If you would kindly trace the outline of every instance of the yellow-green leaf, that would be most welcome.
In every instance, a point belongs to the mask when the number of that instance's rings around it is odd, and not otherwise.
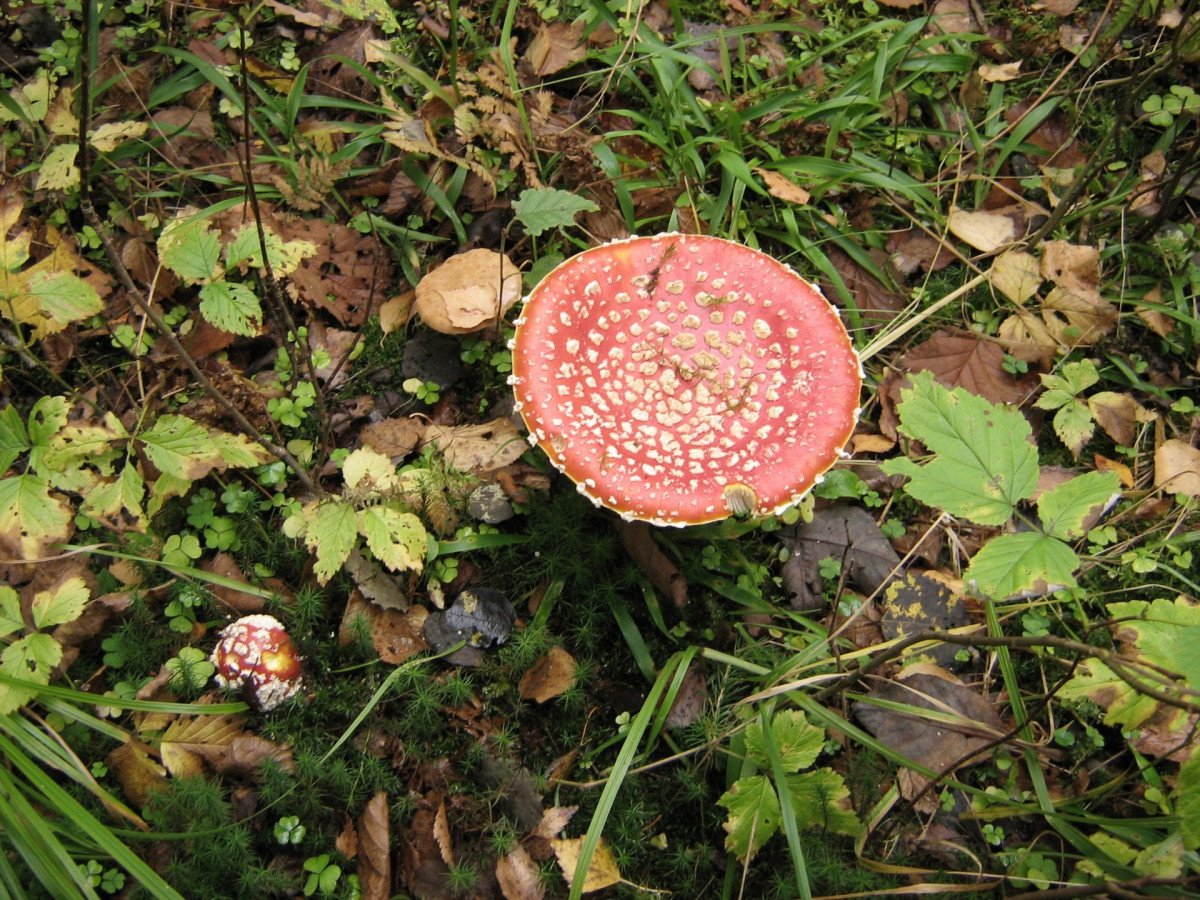
[[[310,520],[305,536],[307,547],[316,553],[317,561],[313,569],[320,584],[324,585],[342,566],[357,542],[358,533],[355,509],[350,505],[336,499],[318,504]]]
[[[365,538],[369,549],[376,559],[394,571],[412,570],[419,571],[423,568],[428,541],[426,531],[418,518],[411,513],[404,512],[387,505],[369,506],[359,513],[359,529]]]
[[[67,579],[49,590],[36,592],[31,605],[34,624],[39,630],[73,621],[81,615],[90,595],[89,589],[81,577],[75,576]]]
[[[44,479],[31,473],[0,480],[0,548],[8,548],[8,552],[19,553],[22,559],[36,559],[46,555],[54,543],[66,541],[73,531],[73,511],[62,499],[52,494]]]
[[[0,585],[0,638],[24,629],[24,625],[20,604],[20,598],[17,592],[7,585]]]

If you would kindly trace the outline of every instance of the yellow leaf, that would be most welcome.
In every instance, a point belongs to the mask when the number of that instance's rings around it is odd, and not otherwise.
[[[608,845],[601,839],[595,848],[582,888],[583,893],[595,891],[624,881],[619,871],[615,857]],[[574,879],[584,838],[558,839],[550,841],[560,866],[569,885],[573,886]]]
[[[988,276],[991,284],[1007,298],[1019,304],[1023,303],[1035,295],[1042,282],[1038,260],[1029,253],[1022,251],[1011,250],[1001,253],[994,261]]]
[[[1200,450],[1181,440],[1171,439],[1164,442],[1156,449],[1154,459],[1155,467],[1154,482],[1156,487],[1161,487],[1169,493],[1184,494],[1193,497],[1200,497]]]
[[[991,252],[1013,241],[1016,235],[1015,223],[1006,215],[985,211],[974,212],[956,208],[951,211],[946,222],[952,234],[975,249],[985,252]]]
[[[103,124],[89,133],[89,142],[98,152],[110,152],[126,140],[141,137],[146,131],[149,123],[143,122],[126,121]]]
[[[38,181],[39,190],[68,190],[78,185],[80,178],[80,169],[74,164],[78,151],[78,144],[59,144],[52,148],[43,160]]]

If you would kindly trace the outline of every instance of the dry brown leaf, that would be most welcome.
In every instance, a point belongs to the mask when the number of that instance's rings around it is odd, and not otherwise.
[[[369,423],[360,430],[360,439],[363,446],[369,447],[396,462],[405,457],[417,446],[424,434],[427,426],[426,419],[410,416]]]
[[[891,438],[882,434],[855,434],[852,438],[851,444],[853,454],[872,453],[876,454],[887,453],[895,447],[896,442]]]
[[[1015,303],[1022,304],[1035,295],[1042,282],[1039,261],[1026,251],[1010,250],[997,255],[989,272],[989,280],[993,287]]]
[[[581,890],[582,894],[595,891],[623,881],[614,854],[602,837],[595,847]],[[580,853],[584,838],[556,839],[550,842],[568,885],[573,886]]]
[[[1092,345],[1113,331],[1118,317],[1116,308],[1096,291],[1081,293],[1062,287],[1055,287],[1046,297],[1042,304],[1042,318],[1048,331],[1063,348],[1073,348]]]
[[[369,801],[358,821],[358,835],[357,846],[359,853],[357,872],[360,883],[362,900],[387,900],[391,895],[391,880],[390,827],[388,797],[386,791],[379,791]]]
[[[518,847],[496,861],[495,874],[505,900],[543,900],[546,891],[540,880],[538,866],[523,847]]]
[[[454,856],[444,798],[440,802],[433,821],[432,832],[434,839],[437,844],[442,860],[448,865],[454,865]]]
[[[111,751],[105,758],[105,765],[116,777],[126,798],[138,809],[144,807],[152,791],[167,783],[167,770],[150,756],[142,744],[126,743]]]
[[[552,647],[523,674],[518,686],[519,695],[525,699],[531,699],[540,704],[564,693],[574,684],[577,672],[576,660],[566,651],[558,647]]]
[[[344,815],[344,826],[335,841],[335,847],[339,853],[348,859],[354,859],[358,853],[358,834],[354,822],[349,816]]]
[[[536,836],[547,840],[557,838],[578,810],[578,806],[559,806],[549,808],[544,811],[540,822],[533,833]]]
[[[977,27],[971,9],[969,0],[936,0],[931,11],[931,19],[934,27],[939,32],[946,34],[957,34],[973,32]]]
[[[752,170],[764,180],[769,194],[786,202],[798,205],[807,205],[811,198],[811,194],[790,179],[778,172],[759,167]]]
[[[201,754],[212,768],[220,774],[241,777],[252,777],[263,762],[269,760],[285,771],[292,771],[294,766],[291,748],[287,744],[280,745],[251,732],[243,731],[235,736],[225,747],[200,747]]]
[[[1164,442],[1156,449],[1154,459],[1155,468],[1154,485],[1169,493],[1182,494],[1193,497],[1200,497],[1200,450],[1181,440],[1171,439]]]
[[[890,260],[895,269],[902,274],[910,275],[918,271],[929,272],[939,271],[954,261],[954,254],[945,243],[916,228],[911,228],[906,231],[891,233],[884,247],[890,255]]]
[[[521,274],[508,257],[489,249],[480,248],[453,256],[421,279],[416,288],[416,311],[430,328],[446,334],[465,334],[495,325],[506,310],[514,304],[521,294]]]
[[[1173,332],[1176,326],[1175,320],[1160,310],[1152,307],[1139,305],[1136,312],[1139,318],[1156,334],[1161,337],[1167,337]],[[1143,302],[1149,304],[1161,304],[1163,300],[1162,286],[1157,285],[1142,297]]]
[[[569,24],[562,22],[541,25],[527,48],[523,58],[531,67],[535,75],[543,77],[565,69],[583,60],[586,56],[588,51],[585,43],[581,41],[583,30],[582,24]]]
[[[646,575],[656,590],[670,599],[676,608],[683,608],[688,603],[687,583],[679,570],[653,539],[651,527],[646,523],[635,521],[628,522],[614,517],[612,521],[623,546],[635,563]]]
[[[689,665],[663,725],[670,729],[687,727],[700,719],[708,704],[709,697],[706,678],[702,667],[694,662]]]
[[[1123,487],[1127,488],[1132,488],[1135,482],[1133,473],[1129,466],[1119,461],[1110,459],[1099,454],[1094,454],[1094,463],[1098,471],[1111,471],[1116,473]]]
[[[1014,221],[1009,216],[987,211],[968,211],[957,207],[952,210],[947,219],[947,226],[952,234],[973,248],[985,252],[991,252],[1014,241],[1016,237],[1016,229]]]
[[[241,731],[245,718],[227,715],[202,716],[181,716],[174,719],[164,733],[159,749],[161,761],[171,775],[177,778],[203,774],[203,760],[217,749],[228,746]]]
[[[395,609],[385,609],[375,616],[372,623],[371,634],[372,642],[382,662],[397,665],[407,660],[417,653],[428,649],[428,644],[423,635],[423,627],[429,611],[421,605],[413,605],[405,612]]]
[[[415,300],[415,292],[410,291],[389,299],[380,306],[379,313],[379,320],[382,333],[386,335],[407,324],[412,314],[412,310]]]
[[[1069,15],[1074,12],[1075,8],[1079,5],[1080,0],[1039,0],[1034,5],[1034,10],[1043,11],[1062,17]]]
[[[266,600],[260,596],[217,584],[211,584],[209,588],[218,600],[240,616],[261,612],[266,607]],[[225,552],[220,552],[212,560],[204,562],[201,568],[208,573],[242,583],[249,583],[231,555]]]
[[[996,339],[1012,357],[1047,371],[1058,353],[1058,344],[1042,320],[1032,312],[1024,309],[1019,310],[1001,322],[997,332]]]
[[[906,9],[922,4],[925,0],[877,0],[881,5],[893,8]]]
[[[894,291],[856,262],[847,253],[833,248],[827,255],[848,291],[852,294],[854,306],[866,321],[872,324],[890,321],[898,311],[904,308],[904,300]],[[836,295],[833,291],[827,291],[826,296],[832,297]],[[886,266],[886,259],[881,263]]]
[[[939,381],[951,388],[960,386],[995,403],[1020,403],[1028,397],[1036,384],[1036,379],[1026,376],[1018,380],[1003,368],[1005,351],[1000,345],[969,332],[940,330],[923,343],[909,351],[902,359],[902,366],[910,372],[931,371]]]
[[[1088,407],[1097,423],[1117,444],[1127,447],[1133,446],[1136,433],[1136,425],[1153,419],[1153,415],[1134,399],[1131,394],[1105,391],[1094,394],[1087,398]]]
[[[1021,60],[1000,64],[983,64],[978,67],[978,74],[984,82],[1003,82],[1012,81],[1020,76]]]
[[[426,429],[420,445],[434,444],[451,467],[460,471],[493,471],[514,463],[529,449],[529,445],[510,418],[499,418],[479,425],[449,426],[429,425]]]
[[[396,577],[385,571],[376,561],[368,559],[357,550],[353,550],[347,558],[344,568],[352,577],[362,597],[385,609],[408,610],[410,601],[409,597],[404,587]],[[360,607],[351,612],[348,607],[342,626],[344,630],[355,614],[363,611]]]

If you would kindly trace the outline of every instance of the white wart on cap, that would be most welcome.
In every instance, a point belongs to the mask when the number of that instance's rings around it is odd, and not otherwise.
[[[758,251],[719,238],[672,234],[623,240],[588,250],[561,264],[533,289],[516,324],[511,382],[532,442],[595,503],[629,518],[665,525],[699,524],[738,514],[766,515],[779,512],[802,497],[837,460],[856,423],[862,376],[860,362],[837,312],[813,286],[788,267]]]

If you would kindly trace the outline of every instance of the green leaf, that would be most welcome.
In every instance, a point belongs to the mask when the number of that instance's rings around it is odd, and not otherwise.
[[[76,576],[68,579],[50,590],[37,592],[32,600],[32,615],[35,627],[42,629],[74,621],[81,615],[86,604],[90,598],[90,591],[81,577]]]
[[[257,335],[261,327],[262,311],[258,298],[251,289],[244,284],[220,280],[205,284],[200,291],[200,310],[205,319],[217,329],[234,334],[250,337]]]
[[[584,211],[596,212],[600,208],[592,201],[567,191],[553,188],[524,189],[512,206],[516,219],[521,222],[528,234],[535,237],[552,228],[574,226],[577,213]]]
[[[1084,400],[1072,399],[1056,411],[1053,421],[1053,425],[1056,435],[1071,451],[1076,459],[1086,444],[1094,435],[1095,425],[1091,409]]]
[[[0,638],[24,629],[24,623],[21,611],[20,598],[17,592],[9,586],[0,585]]]
[[[1089,699],[1105,710],[1104,724],[1136,727],[1150,717],[1158,707],[1158,702],[1153,698],[1140,694],[1102,662],[1094,659],[1087,659],[1080,663],[1073,676],[1061,689],[1058,696],[1065,700]]]
[[[385,0],[320,0],[324,5],[349,17],[361,21],[377,21],[385,33],[392,34],[400,29],[394,13]]]
[[[320,584],[324,585],[342,566],[356,544],[358,535],[356,512],[350,504],[337,500],[318,503],[314,514],[310,519],[305,536],[307,546],[316,553],[317,560],[314,570]]]
[[[206,282],[216,277],[219,273],[220,246],[218,236],[212,232],[211,222],[206,218],[200,217],[192,210],[183,210],[179,216],[164,227],[157,241],[157,247],[160,261],[179,276],[187,284]]]
[[[902,430],[926,445],[936,458],[922,466],[904,458],[884,462],[886,473],[909,476],[906,492],[923,502],[982,525],[1000,525],[1010,519],[1018,502],[1030,496],[1036,488],[1038,469],[1037,450],[1029,441],[1031,428],[1018,409],[994,404],[959,387],[951,391],[936,382],[928,371],[912,376],[913,388],[904,391],[898,409]]]
[[[998,600],[1033,589],[1044,590],[1057,586],[1066,587],[1077,586],[1072,573],[1080,566],[1078,558],[1072,548],[1057,538],[1037,532],[1021,532],[996,536],[976,553],[963,578],[975,593]]]
[[[244,435],[214,430],[209,433],[209,439],[217,450],[226,467],[247,468],[271,462],[275,459],[266,449]]]
[[[822,750],[825,734],[823,729],[808,722],[802,710],[782,710],[775,713],[771,720],[771,728],[782,767],[786,772],[793,772],[812,765]],[[764,747],[762,728],[760,720],[756,719],[747,725],[745,738],[747,755],[763,770],[769,770],[771,765]]]
[[[1120,496],[1120,482],[1116,473],[1094,471],[1076,477],[1059,485],[1042,496],[1038,502],[1038,509],[1043,528],[1046,533],[1066,540],[1072,540],[1082,537],[1091,526],[1093,514],[1106,508]]]
[[[1094,363],[1089,360],[1065,363],[1058,373],[1041,375],[1041,380],[1047,392],[1034,405],[1044,409],[1057,409],[1070,399],[1079,395],[1099,381],[1099,374]]]
[[[1175,802],[1175,810],[1181,821],[1180,830],[1186,849],[1193,851],[1200,849],[1200,755],[1193,754],[1181,765],[1173,795]]]
[[[207,475],[220,461],[220,450],[212,441],[207,430],[191,419],[178,415],[162,415],[151,428],[138,434],[137,438],[143,445],[146,455],[160,472],[185,480],[193,481]]]
[[[30,449],[31,445],[24,423],[15,406],[9,405],[0,411],[0,475],[7,471],[18,457]]]
[[[56,640],[47,634],[37,633],[26,636],[8,646],[0,657],[0,672],[7,676],[42,685],[48,684],[53,668],[62,660],[62,648]],[[10,713],[36,696],[36,690],[0,684],[0,715]]]
[[[31,444],[35,447],[50,447],[51,440],[67,423],[70,404],[66,398],[61,396],[42,396],[35,403],[30,413],[28,425],[28,433]]]
[[[31,273],[27,285],[27,295],[36,302],[38,310],[48,321],[39,325],[38,334],[58,333],[70,324],[100,313],[104,308],[103,300],[94,288],[71,272],[61,271],[49,271]]]
[[[722,826],[727,833],[725,848],[744,862],[766,843],[778,830],[781,818],[781,812],[777,795],[769,780],[764,775],[755,775],[737,780],[727,792],[718,799],[718,804],[726,808],[729,814]]]
[[[366,539],[367,546],[376,559],[394,571],[414,570],[419,572],[423,568],[428,542],[427,534],[419,519],[411,513],[401,511],[387,505],[375,505],[359,512],[358,528]]]
[[[100,484],[92,489],[84,498],[81,508],[82,513],[95,518],[113,520],[124,513],[127,513],[133,527],[140,530],[143,524],[145,513],[142,506],[145,490],[144,480],[133,464],[124,467],[116,479]]]
[[[388,457],[368,447],[364,447],[353,451],[345,458],[342,469],[343,478],[347,487],[352,490],[386,492],[395,490],[397,486],[396,467]]]
[[[52,494],[44,479],[32,473],[0,480],[0,547],[10,547],[19,552],[24,559],[30,560],[44,557],[52,544],[66,540],[72,532],[73,510],[60,498]]]
[[[279,235],[268,229],[264,229],[265,243],[272,270],[276,276],[286,276],[294,272],[303,259],[316,255],[318,249],[315,243],[299,239],[284,242]],[[262,253],[257,228],[253,225],[245,225],[237,230],[226,251],[226,265],[230,269],[243,263],[256,268],[263,268]]]
[[[1108,611],[1114,620],[1135,619],[1121,622],[1117,634],[1118,639],[1132,643],[1142,658],[1153,665],[1181,674],[1185,685],[1195,688],[1200,685],[1200,606],[1191,604],[1181,596],[1173,601],[1161,598],[1150,602],[1136,601],[1108,604]]]
[[[850,804],[848,788],[840,775],[827,767],[816,770],[788,776],[786,780],[787,789],[799,828],[815,828],[852,836],[858,834],[862,827]]]

